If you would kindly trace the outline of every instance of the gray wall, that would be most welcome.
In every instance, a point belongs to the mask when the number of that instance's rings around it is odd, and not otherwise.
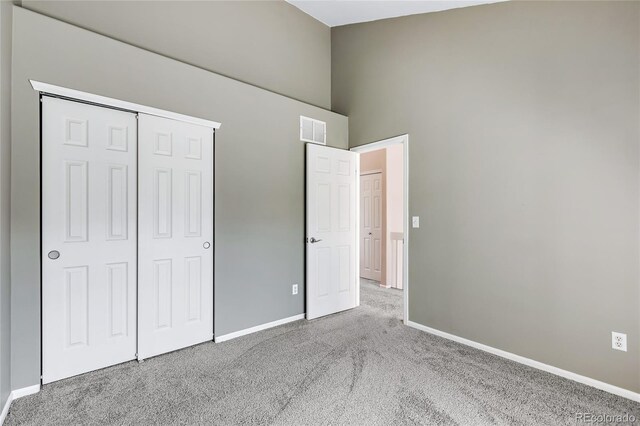
[[[325,108],[330,108],[331,58],[331,41],[329,28],[288,3],[279,1],[96,1],[23,1],[24,7],[175,59]]]
[[[235,81],[55,20],[16,6],[14,10],[13,50],[12,111],[12,381],[14,389],[39,383],[40,372],[39,159],[38,95],[29,85],[28,78],[222,122],[222,128],[216,133],[215,162],[215,334],[220,335],[299,314],[304,313],[304,292],[291,296],[291,284],[304,282],[304,145],[299,140],[299,114],[327,121],[329,146],[347,148],[348,118],[252,86]]]
[[[11,353],[10,347],[10,231],[10,160],[11,134],[10,130],[11,110],[10,100],[11,76],[11,42],[12,20],[12,6],[10,2],[0,1],[0,411],[4,405],[11,391],[10,366]]]
[[[410,231],[410,317],[412,321],[638,392],[640,388],[639,365],[639,230],[640,2],[509,2],[334,28],[332,32],[333,109],[349,116],[349,141],[354,146],[404,133],[410,134],[410,214],[421,216],[421,228]],[[611,330],[628,334],[629,352],[611,350]]]

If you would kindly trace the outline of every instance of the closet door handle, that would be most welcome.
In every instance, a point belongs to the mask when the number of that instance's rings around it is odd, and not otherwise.
[[[54,260],[58,259],[60,256],[60,252],[56,250],[53,250],[49,252],[47,256],[48,256],[49,259]]]
[[[211,245],[209,242],[205,242],[203,245],[203,246],[205,249],[209,249]]]

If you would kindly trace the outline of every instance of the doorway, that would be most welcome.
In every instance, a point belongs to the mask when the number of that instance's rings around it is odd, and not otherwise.
[[[360,261],[359,276],[360,287],[372,288],[377,287],[389,292],[390,297],[401,297],[403,302],[402,317],[404,322],[408,322],[408,143],[408,135],[403,135],[355,147],[350,150],[360,153],[359,182],[358,188],[359,212],[358,240]]]

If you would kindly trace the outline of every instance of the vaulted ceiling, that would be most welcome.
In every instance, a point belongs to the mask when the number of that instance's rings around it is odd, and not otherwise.
[[[498,2],[507,0],[451,0],[447,1],[435,0],[354,0],[286,0],[290,3],[330,27],[402,16],[440,11],[444,10]]]

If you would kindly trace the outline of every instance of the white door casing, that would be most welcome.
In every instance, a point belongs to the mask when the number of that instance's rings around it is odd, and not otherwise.
[[[372,280],[380,282],[382,275],[381,266],[382,268],[382,173],[373,173],[360,176],[360,210],[361,214],[360,247],[360,276]]]
[[[213,339],[213,129],[197,125],[144,114],[139,114],[139,301],[139,336],[138,359],[146,358]]]
[[[135,359],[136,345],[136,158],[137,141],[135,114],[49,97],[42,98],[42,320],[43,384],[96,369]]]
[[[409,290],[410,286],[409,279],[409,241],[410,237],[409,228],[410,221],[409,214],[409,135],[405,134],[398,136],[351,148],[352,152],[362,153],[374,151],[385,148],[392,145],[403,144],[403,206],[402,261],[402,278],[403,300],[403,320],[405,324],[409,323]]]
[[[358,296],[357,219],[357,193],[359,154],[348,151],[307,143],[306,148],[306,293],[307,319],[312,319],[356,307],[359,303]]]

